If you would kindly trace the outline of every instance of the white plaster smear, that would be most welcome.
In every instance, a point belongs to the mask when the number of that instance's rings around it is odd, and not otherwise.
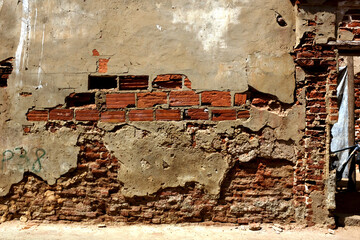
[[[23,0],[22,3],[22,10],[21,29],[19,42],[15,55],[15,74],[19,74],[21,66],[21,62],[23,55],[24,46],[27,40],[31,27],[30,23],[31,19],[29,4],[28,0]],[[24,58],[22,62],[23,64],[24,62]]]
[[[186,24],[185,29],[187,31],[193,32],[196,34],[196,38],[201,42],[205,51],[208,51],[214,48],[226,48],[227,46],[225,36],[226,33],[230,24],[238,24],[238,17],[241,11],[241,7],[235,5],[234,3],[243,2],[248,2],[248,0],[232,1],[227,1],[221,0],[217,1],[209,0],[203,1],[191,0],[189,4],[183,4],[176,8],[173,14],[172,24],[181,23]],[[186,8],[190,5],[190,8]]]

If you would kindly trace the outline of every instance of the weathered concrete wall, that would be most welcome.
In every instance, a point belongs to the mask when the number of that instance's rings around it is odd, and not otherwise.
[[[0,86],[0,148],[2,152],[0,183],[0,209],[1,221],[24,216],[28,219],[86,221],[91,219],[128,222],[164,223],[194,221],[232,222],[232,223],[305,221],[309,224],[328,223],[327,208],[319,209],[324,201],[324,181],[326,169],[324,148],[326,122],[325,85],[332,81],[335,54],[333,49],[319,46],[336,37],[333,25],[335,8],[314,6],[297,7],[290,1],[271,0],[173,1],[111,1],[80,0],[72,1],[18,1],[0,0],[0,37],[3,46],[0,50],[1,79]],[[322,215],[313,217],[314,212]]]
[[[64,99],[72,92],[84,91],[88,90],[88,77],[90,73],[102,72],[108,74],[147,74],[151,78],[161,73],[184,73],[192,80],[192,88],[198,90],[229,90],[244,92],[251,86],[262,92],[272,94],[284,102],[291,103],[294,99],[293,61],[289,53],[294,44],[294,16],[293,7],[290,2],[280,4],[276,1],[200,1],[159,1],[144,2],[134,1],[92,1],[25,1],[1,1],[1,38],[3,46],[0,50],[0,59],[13,58],[13,72],[8,80],[7,88],[0,88],[3,101],[1,107],[1,149],[6,150],[21,146],[28,151],[34,147],[46,149],[50,162],[58,162],[49,155],[54,148],[64,149],[72,147],[73,153],[78,151],[73,141],[61,141],[52,143],[39,133],[40,137],[44,139],[44,145],[34,138],[32,145],[27,142],[34,136],[24,137],[21,128],[29,124],[24,116],[28,110],[34,108],[52,108],[64,103]],[[287,22],[282,27],[276,20],[280,15]],[[75,161],[74,157],[65,159],[71,167]],[[101,64],[105,58],[106,70],[101,70]],[[22,174],[20,170],[19,177],[8,183],[19,181]],[[9,185],[4,183],[3,188],[9,189]],[[10,156],[4,155],[5,163]],[[2,194],[8,192],[3,189]],[[6,154],[12,155],[15,151]]]

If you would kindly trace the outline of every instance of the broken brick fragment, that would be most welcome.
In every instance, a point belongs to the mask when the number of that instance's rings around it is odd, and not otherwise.
[[[165,88],[172,89],[181,89],[182,87],[182,75],[180,74],[165,74],[163,75],[159,75],[154,79],[153,84],[153,88],[160,88],[167,89]]]

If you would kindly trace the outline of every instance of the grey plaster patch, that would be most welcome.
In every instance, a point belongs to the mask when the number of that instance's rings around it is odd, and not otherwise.
[[[141,196],[152,194],[161,189],[171,187],[183,186],[187,183],[192,182],[196,182],[204,186],[205,191],[211,195],[215,195],[219,194],[221,183],[229,166],[228,159],[219,153],[207,153],[198,148],[191,147],[191,136],[182,129],[170,123],[151,123],[147,125],[155,125],[163,129],[155,132],[137,128],[133,126],[126,126],[114,133],[106,133],[104,140],[107,147],[119,160],[121,164],[118,174],[119,181],[123,183],[122,194],[129,197],[136,196]]]
[[[31,172],[42,178],[44,180],[51,185],[56,183],[56,179],[70,170],[76,168],[77,164],[77,156],[80,148],[76,146],[77,138],[77,134],[70,130],[64,128],[54,133],[46,132],[36,133],[28,135],[22,137],[21,141],[17,142],[17,145],[1,145],[2,154],[3,156],[0,168],[0,196],[6,195],[10,189],[11,185],[21,181],[25,172]]]

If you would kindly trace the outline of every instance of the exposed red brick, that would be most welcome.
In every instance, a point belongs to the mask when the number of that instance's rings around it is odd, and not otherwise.
[[[72,120],[74,116],[74,111],[71,109],[51,109],[49,113],[49,119],[52,120]]]
[[[109,62],[109,59],[100,58],[98,61],[98,72],[101,73],[106,73],[108,69],[107,63]]]
[[[174,91],[170,92],[169,101],[170,99],[170,106],[190,106],[199,105],[199,95],[197,94],[193,91]]]
[[[184,82],[184,86],[185,86],[190,89],[192,89],[192,84],[190,80],[187,78],[189,77],[185,77]]]
[[[99,119],[99,114],[98,110],[90,109],[81,109],[77,110],[76,109],[75,115],[75,119],[78,121],[98,121]]]
[[[153,110],[131,110],[130,112],[129,110],[128,116],[130,121],[153,121]]]
[[[106,107],[109,108],[122,108],[131,107],[135,106],[135,93],[115,93],[113,94],[107,94],[106,97]]]
[[[119,89],[122,90],[143,90],[148,89],[148,86],[149,76],[145,75],[129,75],[127,76],[119,76]]]
[[[93,56],[99,56],[100,55],[98,51],[95,49],[92,50]]]
[[[213,121],[230,120],[236,120],[236,110],[232,109],[216,109],[212,110],[212,119]]]
[[[189,110],[185,111],[185,118],[192,120],[209,120],[209,113],[207,109],[187,109]]]
[[[237,93],[235,94],[234,105],[239,106],[240,106],[246,103],[247,95],[248,94],[242,93]]]
[[[258,98],[254,98],[252,101],[252,104],[256,106],[263,106],[268,104],[269,100],[267,99]]]
[[[177,89],[181,89],[182,87],[182,75],[180,74],[166,74],[162,75],[158,75],[154,80],[152,84],[153,84],[153,88],[160,88]]]
[[[27,120],[30,121],[47,121],[48,119],[48,111],[46,110],[32,110],[27,113]]]
[[[167,102],[167,93],[163,92],[154,92],[150,93],[138,93],[137,96],[138,100],[137,103],[137,107],[142,108],[152,107],[156,105],[162,104],[166,104]]]
[[[353,22],[349,22],[347,25],[347,27],[360,27],[360,22],[356,22],[352,21]]]
[[[240,119],[246,119],[250,117],[250,112],[247,110],[239,110],[237,113],[237,118]]]
[[[101,121],[104,122],[125,122],[125,111],[106,111],[101,113]]]
[[[221,106],[231,106],[231,97],[230,92],[212,91],[206,91],[201,93],[201,99],[202,105]]]
[[[23,132],[26,133],[30,133],[31,131],[31,126],[23,126]]]
[[[173,110],[171,109],[167,110],[163,110],[160,109],[156,110],[156,120],[169,121],[176,121],[181,120],[181,114],[180,110]]]

